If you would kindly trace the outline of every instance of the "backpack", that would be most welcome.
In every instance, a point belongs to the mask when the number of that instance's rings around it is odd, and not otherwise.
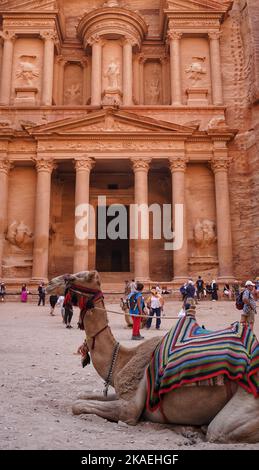
[[[136,294],[132,294],[130,297],[129,302],[129,306],[132,311],[134,311],[137,305],[137,303]]]
[[[180,288],[180,292],[183,296],[184,295],[186,294],[186,290],[185,286],[181,286]]]
[[[243,295],[244,291],[243,291],[240,293],[239,294],[236,299],[236,308],[239,310],[243,310],[244,304],[243,299]]]

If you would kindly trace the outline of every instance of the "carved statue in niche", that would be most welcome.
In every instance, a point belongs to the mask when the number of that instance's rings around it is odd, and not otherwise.
[[[193,62],[187,67],[185,71],[188,76],[189,79],[192,87],[197,87],[199,84],[199,82],[207,72],[205,67],[203,67],[203,65],[206,59],[206,57],[201,57],[197,56],[192,58]]]
[[[68,104],[80,104],[81,100],[81,94],[82,90],[80,84],[72,84],[65,92],[65,94],[66,100]]]
[[[119,65],[116,61],[112,60],[112,61],[109,65],[107,70],[104,76],[107,78],[108,82],[108,87],[106,88],[107,92],[109,90],[118,90],[120,86],[119,82],[120,80],[120,69]]]
[[[159,78],[155,77],[153,78],[151,78],[150,81],[146,81],[147,94],[148,100],[148,104],[152,104],[155,105],[159,103],[160,93],[160,82]]]
[[[17,70],[16,76],[18,79],[24,81],[26,85],[31,86],[33,85],[33,81],[37,78],[39,77],[39,72],[37,68],[36,70],[36,64],[35,64],[37,57],[38,56],[32,55],[23,55],[18,59],[20,59],[18,71]]]
[[[8,241],[13,245],[23,250],[29,245],[33,243],[33,234],[32,232],[26,224],[22,221],[21,222],[13,221],[9,226],[7,230],[6,237],[5,237],[7,241]]]
[[[204,220],[198,220],[194,227],[194,240],[196,245],[200,248],[206,248],[213,244],[216,240],[217,239],[215,229],[215,224],[213,221],[206,219],[202,219]]]

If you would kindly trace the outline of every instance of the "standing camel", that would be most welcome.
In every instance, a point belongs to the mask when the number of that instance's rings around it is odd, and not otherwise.
[[[71,275],[66,275],[55,278],[48,285],[47,292],[61,294],[67,288],[78,295],[79,305],[81,309],[81,321],[86,334],[85,347],[90,353],[94,367],[99,375],[106,383],[106,390],[109,384],[115,389],[115,395],[103,396],[88,394],[82,394],[72,407],[74,415],[87,414],[94,414],[111,421],[121,421],[135,426],[141,417],[156,423],[167,423],[186,425],[208,426],[206,439],[211,442],[245,442],[252,443],[259,442],[259,400],[232,381],[229,386],[225,385],[218,385],[182,386],[161,396],[161,406],[153,412],[146,405],[148,389],[146,371],[156,347],[161,340],[160,337],[153,338],[133,348],[126,348],[118,344],[108,324],[108,319],[103,299],[99,274],[95,271],[89,271]]]

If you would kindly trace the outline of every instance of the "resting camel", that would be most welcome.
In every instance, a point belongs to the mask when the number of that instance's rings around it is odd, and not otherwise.
[[[108,319],[103,299],[99,274],[95,270],[76,274],[57,277],[50,282],[47,288],[48,293],[63,293],[66,287],[79,296],[79,307],[83,297],[84,308],[81,309],[81,320],[86,334],[85,347],[90,354],[94,367],[99,375],[106,383],[106,390],[110,384],[115,390],[115,394],[101,396],[89,394],[82,394],[72,407],[74,415],[87,414],[94,414],[111,421],[122,421],[130,425],[136,425],[141,417],[155,423],[167,423],[186,425],[202,426],[207,430],[206,439],[211,442],[243,442],[252,443],[259,442],[259,400],[239,386],[234,381],[230,381],[230,385],[203,385],[203,381],[199,386],[183,386],[162,395],[161,407],[152,412],[146,407],[147,389],[146,369],[150,362],[153,352],[161,339],[157,337],[147,340],[133,348],[126,348],[118,344],[108,324]]]

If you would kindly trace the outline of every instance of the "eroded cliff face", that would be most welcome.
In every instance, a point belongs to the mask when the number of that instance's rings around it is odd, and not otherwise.
[[[233,237],[234,262],[235,276],[241,279],[259,274],[259,255],[256,246],[258,237],[259,217],[258,205],[259,195],[259,177],[257,169],[259,161],[258,139],[259,135],[259,117],[257,101],[259,94],[259,6],[257,0],[235,0],[228,18],[222,28],[222,68],[224,88],[224,97],[227,108],[227,121],[230,127],[240,130],[230,148],[230,154],[232,158],[232,163],[230,169],[230,190]]]

